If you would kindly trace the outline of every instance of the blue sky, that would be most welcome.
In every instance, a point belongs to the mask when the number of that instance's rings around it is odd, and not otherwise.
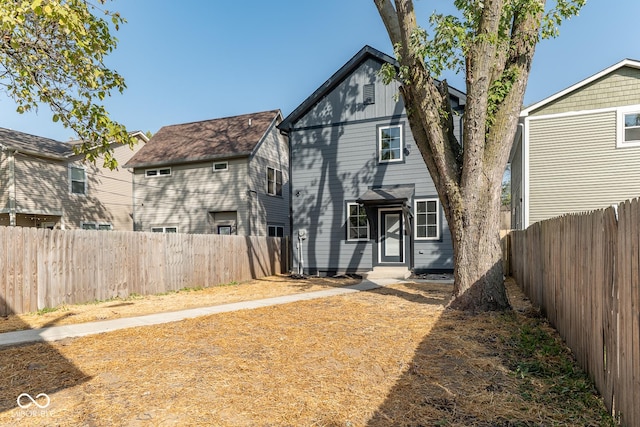
[[[108,9],[119,11],[129,21],[115,34],[120,42],[117,50],[108,57],[107,64],[125,76],[128,88],[123,95],[115,94],[105,103],[112,117],[126,125],[129,129],[156,132],[161,126],[279,108],[286,116],[362,47],[366,44],[392,55],[392,48],[372,0],[340,0],[302,1],[298,0],[221,2],[206,0],[161,1],[155,0],[116,0],[106,5]],[[638,0],[589,0],[580,15],[563,24],[559,38],[538,44],[524,104],[539,101],[625,58],[640,59],[640,28],[637,24],[640,8]],[[16,114],[13,102],[0,97],[0,126],[64,141],[74,136],[71,131],[51,121],[51,112],[44,106],[38,114]],[[419,22],[425,26],[430,13],[445,6],[451,8],[452,0],[415,0]],[[465,90],[462,76],[444,75],[452,86]]]

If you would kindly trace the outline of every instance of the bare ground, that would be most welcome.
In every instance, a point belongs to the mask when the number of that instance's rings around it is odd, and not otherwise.
[[[504,426],[602,425],[607,423],[602,404],[586,383],[586,394],[576,399],[576,391],[554,389],[561,379],[523,372],[516,343],[526,329],[537,328],[554,342],[560,341],[531,308],[511,281],[507,289],[515,311],[472,316],[444,309],[452,288],[448,285],[421,283],[399,284],[372,291],[258,309],[220,314],[161,325],[119,331],[49,344],[42,343],[0,350],[0,425],[71,426]],[[22,393],[49,395],[50,405],[43,409],[18,407],[16,399]],[[340,285],[290,281],[295,289]],[[558,364],[573,364],[566,349],[553,356]],[[275,286],[270,280],[253,285],[252,295],[259,295],[258,287]],[[198,292],[168,295],[176,303],[185,294],[194,295]],[[35,400],[43,407],[46,403],[43,396]]]

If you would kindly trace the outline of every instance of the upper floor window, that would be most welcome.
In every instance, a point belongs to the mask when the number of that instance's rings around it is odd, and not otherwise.
[[[640,146],[640,107],[636,105],[631,108],[623,108],[618,111],[618,124],[617,147],[625,147]]]
[[[145,176],[148,177],[169,176],[171,175],[171,168],[160,168],[156,169],[147,169],[145,172]]]
[[[282,196],[282,171],[274,168],[268,167],[267,170],[267,194],[272,195]]]
[[[369,226],[365,208],[364,206],[357,203],[347,203],[347,240],[369,240]]]
[[[440,216],[439,199],[421,199],[415,201],[415,239],[434,240],[440,240]]]
[[[378,154],[379,162],[397,162],[403,160],[403,131],[401,125],[396,125],[392,126],[378,127]]]
[[[70,192],[74,194],[86,194],[87,185],[86,184],[86,170],[82,167],[74,166],[70,166],[69,170],[70,182]]]

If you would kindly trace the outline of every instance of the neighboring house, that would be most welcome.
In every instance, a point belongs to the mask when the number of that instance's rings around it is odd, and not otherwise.
[[[402,100],[399,94],[399,82],[384,85],[379,72],[384,63],[397,64],[393,58],[367,45],[278,125],[289,137],[291,149],[291,180],[294,265],[303,265],[306,274],[364,273],[381,266],[394,266],[406,272],[448,271],[453,269],[452,245],[449,231],[437,193],[424,161],[413,139]],[[450,98],[454,111],[464,109],[465,94],[450,88]],[[460,116],[455,116],[457,136],[460,132]]]
[[[276,125],[283,119],[280,110],[274,110],[237,116],[162,127],[126,166],[134,170],[134,189],[135,219],[137,231],[283,236],[289,234],[289,187],[288,180],[289,156],[286,138],[279,133]]]
[[[512,228],[523,229],[535,222],[567,213],[600,209],[640,195],[640,62],[626,59],[564,90],[522,110],[519,129],[511,154]]]
[[[101,167],[101,159],[96,160],[96,164],[85,162],[84,157],[73,152],[73,142],[65,143],[0,127],[0,225],[65,229],[133,230],[132,207],[132,184],[131,173],[120,166],[114,171]],[[114,156],[120,165],[128,161],[147,139],[142,132],[133,132],[140,142],[132,149],[125,145],[112,145]]]

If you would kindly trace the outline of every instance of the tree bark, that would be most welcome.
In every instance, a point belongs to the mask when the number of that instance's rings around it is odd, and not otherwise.
[[[464,114],[462,146],[454,137],[451,106],[446,81],[438,83],[431,76],[423,58],[412,44],[417,26],[412,0],[374,0],[397,54],[399,63],[403,70],[401,90],[411,131],[439,195],[452,237],[454,256],[454,297],[449,307],[472,312],[508,309],[509,303],[505,292],[499,229],[500,198],[502,177],[513,141],[536,43],[545,0],[539,0],[539,9],[522,6],[510,15],[503,0],[488,0],[480,6],[475,36],[467,40],[466,59],[466,81],[467,101]],[[502,26],[509,16],[511,20],[511,32],[504,32]],[[495,84],[499,92],[490,93]]]

